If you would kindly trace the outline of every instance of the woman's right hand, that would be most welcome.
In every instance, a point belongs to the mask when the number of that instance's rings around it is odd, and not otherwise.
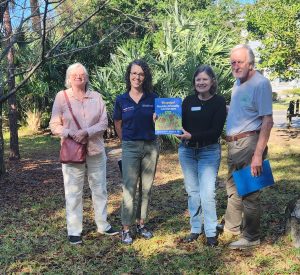
[[[182,140],[190,140],[192,137],[192,135],[188,132],[183,129],[182,130],[183,133],[179,135],[175,135],[176,137]]]

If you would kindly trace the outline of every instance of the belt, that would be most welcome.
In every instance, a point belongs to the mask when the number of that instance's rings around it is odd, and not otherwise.
[[[261,133],[260,132],[260,130],[256,130],[254,131],[249,131],[241,133],[236,135],[230,136],[226,136],[226,141],[229,142],[236,141],[242,138],[248,137],[253,135]]]
[[[200,148],[213,144],[217,143],[219,142],[213,141],[204,141],[198,142],[200,141],[194,141],[186,140],[182,142],[185,147],[195,148],[196,149]]]

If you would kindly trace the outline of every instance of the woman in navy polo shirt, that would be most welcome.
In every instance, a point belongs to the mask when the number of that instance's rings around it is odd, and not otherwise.
[[[153,92],[152,81],[152,76],[149,68],[146,62],[142,60],[135,60],[128,65],[125,77],[127,92],[117,97],[113,115],[116,131],[122,143],[122,168],[123,188],[122,209],[121,216],[123,228],[122,233],[122,242],[126,244],[132,244],[132,238],[129,230],[132,223],[136,222],[136,233],[140,236],[149,239],[153,236],[152,232],[148,230],[144,224],[146,220],[151,188],[153,183],[158,157],[158,147],[156,141],[153,118],[155,97],[159,97]],[[139,181],[139,194],[136,211],[134,208],[136,189]]]

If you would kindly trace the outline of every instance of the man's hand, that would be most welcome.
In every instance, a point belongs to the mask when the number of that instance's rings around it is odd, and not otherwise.
[[[273,124],[273,120],[272,115],[267,115],[262,117],[262,124],[258,140],[254,154],[252,158],[251,165],[251,170],[252,176],[258,176],[261,174],[262,170],[262,157],[268,141]]]
[[[251,172],[252,176],[257,177],[258,175],[259,177],[262,172],[262,156],[254,155],[253,155],[251,163]]]
[[[183,133],[179,135],[175,135],[176,137],[182,140],[190,140],[192,137],[192,135],[188,132],[183,129],[182,128]]]

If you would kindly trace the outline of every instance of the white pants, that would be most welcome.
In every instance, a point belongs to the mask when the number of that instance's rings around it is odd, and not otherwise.
[[[83,210],[83,189],[85,174],[87,170],[89,186],[92,192],[92,198],[96,223],[98,232],[103,232],[110,229],[110,225],[107,221],[107,200],[106,177],[106,157],[105,152],[103,152],[94,156],[87,156],[85,164],[62,164],[62,169],[64,181],[64,185],[66,204],[66,214],[68,235],[76,236],[80,236],[82,232]]]

